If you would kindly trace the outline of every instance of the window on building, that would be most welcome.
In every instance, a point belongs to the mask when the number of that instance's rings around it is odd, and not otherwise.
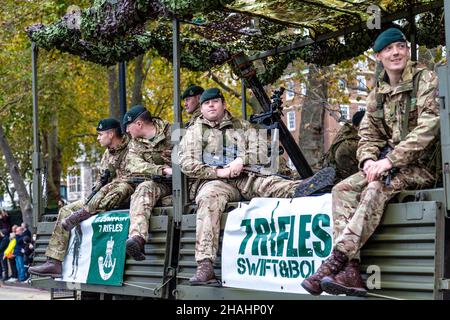
[[[368,67],[367,60],[361,60],[357,62],[357,68],[361,70],[366,70]]]
[[[69,192],[81,192],[81,181],[80,176],[76,175],[70,175],[69,174],[68,181]]]
[[[301,82],[303,83],[300,84],[301,95],[306,96],[307,88],[306,83]]]
[[[346,84],[345,80],[341,79],[339,79],[338,82],[339,87],[341,90],[345,90],[346,88]]]
[[[349,105],[340,105],[341,119],[339,120],[344,121],[351,119],[350,118]]]
[[[366,106],[364,105],[359,105],[358,107],[358,111],[366,111]]]
[[[293,80],[289,80],[287,83],[286,97],[286,101],[293,100],[295,95],[294,90],[294,86],[295,84]]]
[[[296,111],[289,111],[291,112],[287,112],[287,126],[290,131],[294,131],[296,129],[295,112]]]
[[[91,185],[95,185],[94,184],[99,176],[100,174],[99,170],[97,169],[99,168],[93,168],[91,172]]]
[[[361,75],[358,75],[356,78],[358,83],[357,84],[357,89],[363,91],[367,91],[366,80],[365,76]]]

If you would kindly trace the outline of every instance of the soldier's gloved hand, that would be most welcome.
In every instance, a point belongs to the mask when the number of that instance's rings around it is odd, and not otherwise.
[[[381,174],[393,168],[392,164],[388,158],[384,158],[384,159],[376,161],[368,168],[366,176],[369,183],[373,181],[378,181],[381,175]]]
[[[170,168],[164,168],[162,171],[163,175],[172,175],[172,168],[168,167]]]
[[[230,168],[230,177],[236,177],[240,175],[243,169],[243,159],[238,157],[228,164],[227,167]]]

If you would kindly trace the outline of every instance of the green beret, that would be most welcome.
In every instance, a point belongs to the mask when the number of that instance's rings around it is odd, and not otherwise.
[[[97,126],[97,131],[104,131],[112,129],[120,128],[120,122],[117,120],[113,118],[108,118],[100,120]]]
[[[131,107],[129,111],[126,112],[123,118],[122,122],[124,129],[130,123],[134,122],[139,116],[147,110],[144,106],[140,105],[134,105],[136,106]]]
[[[205,90],[201,87],[196,85],[190,85],[184,92],[181,97],[182,99],[186,99],[188,97],[199,95],[203,93],[204,91]]]
[[[374,43],[374,47],[373,48],[375,52],[379,52],[385,48],[387,46],[395,42],[406,42],[406,38],[404,34],[399,29],[395,28],[389,28],[381,33],[376,39]]]
[[[219,98],[224,99],[224,97],[221,92],[218,88],[211,88],[206,90],[202,93],[202,94],[200,98],[200,105],[209,100]]]

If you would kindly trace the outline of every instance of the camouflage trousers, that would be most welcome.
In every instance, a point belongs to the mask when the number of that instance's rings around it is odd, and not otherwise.
[[[95,214],[99,212],[111,210],[124,202],[130,197],[133,192],[133,188],[129,184],[122,182],[112,182],[102,187],[86,206],[84,204],[86,200],[79,200],[62,207],[59,211],[56,223],[45,254],[47,256],[60,261],[63,261],[66,254],[67,247],[69,242],[70,232],[64,230],[61,225],[62,220],[74,212],[79,210],[85,207],[90,213]]]
[[[236,179],[220,180],[215,180],[209,181],[200,186],[200,188],[195,199],[197,206],[196,236],[195,257],[196,261],[200,261],[206,258],[215,261],[219,244],[220,226],[220,220],[228,202],[239,201],[242,199],[249,200],[254,197],[266,197],[287,198],[292,197],[296,187],[299,185],[300,181],[287,180],[277,176],[257,177],[250,178],[247,176]]]
[[[152,211],[158,201],[171,193],[171,189],[167,185],[151,181],[145,181],[138,186],[131,197],[130,210],[130,222],[129,237],[137,235],[146,240],[148,237],[149,221]]]
[[[386,186],[383,181],[376,181],[369,183],[363,173],[359,172],[349,177],[338,184],[332,189],[332,208],[334,223],[333,237],[336,249],[346,254],[349,259],[359,259],[360,249],[371,236],[379,224],[383,215],[386,206],[389,200],[402,190],[413,190],[425,188],[432,186],[434,182],[434,178],[426,169],[419,167],[412,166],[405,168],[401,168],[399,172],[392,178],[390,186]]]

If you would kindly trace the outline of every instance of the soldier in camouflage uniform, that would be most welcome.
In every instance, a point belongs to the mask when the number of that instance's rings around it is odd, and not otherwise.
[[[374,48],[377,60],[383,64],[384,69],[376,87],[368,96],[366,115],[363,119],[359,130],[360,140],[357,155],[361,171],[349,177],[334,187],[332,193],[333,201],[332,208],[334,220],[334,248],[330,257],[319,268],[316,273],[302,282],[302,286],[312,294],[320,294],[323,290],[332,294],[365,295],[366,291],[359,272],[359,251],[373,233],[379,224],[388,201],[396,194],[405,189],[417,189],[431,187],[436,179],[430,166],[439,136],[439,106],[437,98],[437,75],[416,62],[410,62],[410,51],[404,35],[400,30],[392,28],[381,33],[375,42]],[[381,179],[394,167],[398,169],[389,185]],[[393,149],[384,158],[379,159],[380,151],[388,145]]]
[[[199,101],[201,94],[205,91],[202,87],[195,85],[190,85],[184,92],[181,97],[184,101],[184,106],[188,115],[191,115],[191,118],[186,122],[185,127],[187,128],[192,125],[193,125],[195,121],[201,114]]]
[[[126,159],[126,170],[128,177],[139,177],[146,180],[138,185],[131,198],[130,209],[130,222],[129,237],[126,243],[126,248],[127,254],[136,260],[145,260],[144,246],[148,237],[149,221],[152,210],[160,198],[170,194],[171,190],[169,186],[163,183],[153,181],[151,176],[171,176],[172,172],[171,165],[171,156],[172,148],[170,134],[170,126],[168,122],[158,118],[151,116],[150,112],[140,105],[131,108],[125,115],[123,120],[123,124],[127,131],[132,137],[129,148],[129,152]]]
[[[364,115],[365,111],[357,111],[352,118],[352,124],[345,123],[338,132],[335,137],[332,144],[324,157],[323,163],[323,167],[332,166],[336,169],[336,175],[335,184],[359,171],[358,162],[356,155],[359,140],[358,131],[360,123]]]
[[[46,263],[42,265],[29,268],[29,272],[36,275],[45,276],[60,277],[62,270],[61,262],[64,260],[69,240],[70,230],[84,220],[99,212],[110,210],[122,204],[127,201],[133,192],[133,187],[123,181],[125,170],[125,160],[128,150],[128,144],[129,140],[128,136],[123,134],[120,126],[120,122],[111,118],[100,120],[97,127],[98,137],[97,139],[102,146],[107,148],[102,157],[99,168],[100,175],[96,181],[95,186],[102,186],[96,194],[87,202],[84,198],[61,208],[58,214],[57,220],[47,249],[45,254],[48,258]],[[101,181],[101,176],[105,177],[106,171],[110,171],[110,175],[109,179]]]
[[[226,110],[226,104],[224,98],[219,89],[211,88],[203,92],[200,101],[202,114],[187,131],[181,142],[179,157],[181,170],[189,177],[198,179],[191,188],[190,193],[191,199],[195,198],[197,206],[197,219],[195,257],[198,265],[195,276],[189,280],[192,285],[217,284],[213,268],[213,263],[216,258],[219,241],[220,223],[221,216],[225,209],[227,202],[238,201],[242,198],[249,200],[254,197],[294,197],[295,191],[302,195],[307,195],[332,183],[334,176],[334,169],[320,172],[306,181],[295,181],[284,179],[275,175],[256,175],[246,172],[244,166],[257,163],[263,154],[258,155],[258,131],[252,128],[249,122],[235,118]],[[223,138],[225,142],[225,150],[230,150],[230,146],[238,148],[237,155],[230,155],[232,161],[224,166],[212,161],[224,153]],[[267,141],[263,140],[259,144],[267,146]]]

